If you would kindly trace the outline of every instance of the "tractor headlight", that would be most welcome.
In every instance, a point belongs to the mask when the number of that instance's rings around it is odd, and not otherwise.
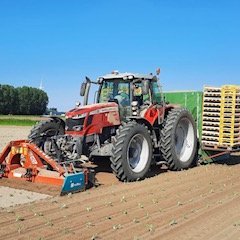
[[[138,105],[138,101],[132,101],[131,105],[132,107],[136,107]]]
[[[80,107],[81,103],[78,101],[75,103],[76,107]]]
[[[132,101],[131,105],[132,113],[133,116],[137,116],[139,113],[138,101]]]
[[[132,75],[128,75],[130,76],[125,76],[124,75],[123,80],[131,80],[135,77]]]
[[[87,116],[87,113],[82,113],[84,114],[80,114],[72,117],[72,119],[76,119],[83,118]]]

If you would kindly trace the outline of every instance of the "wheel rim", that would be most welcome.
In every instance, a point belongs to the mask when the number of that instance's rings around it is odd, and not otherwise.
[[[56,129],[55,129],[49,128],[51,129],[47,129],[44,133],[45,136],[44,136],[42,144],[42,147],[45,153],[50,154],[53,152],[51,137],[56,135],[58,134],[58,130]]]
[[[131,139],[128,145],[127,152],[127,160],[130,167],[133,172],[138,173],[142,171],[145,168],[148,161],[149,155],[149,146],[147,141],[145,137],[140,134],[135,134]]]
[[[194,149],[195,136],[194,132],[194,128],[192,123],[189,119],[185,118],[182,118],[178,123],[176,127],[175,136],[175,151],[180,161],[185,162],[187,162],[190,158]]]

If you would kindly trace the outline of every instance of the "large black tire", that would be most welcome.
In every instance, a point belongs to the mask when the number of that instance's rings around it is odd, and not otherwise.
[[[56,135],[63,135],[64,133],[64,126],[59,122],[53,119],[47,119],[49,120],[42,121],[34,126],[31,131],[28,137],[29,140],[34,143],[39,147],[43,149],[43,146],[44,144],[47,140],[49,138]]]
[[[111,160],[111,167],[113,171],[119,180],[127,182],[135,181],[144,178],[149,170],[151,164],[152,158],[152,141],[150,135],[147,128],[143,125],[137,123],[133,121],[121,125],[117,132],[116,136],[113,137],[113,144]]]
[[[191,167],[196,164],[197,160],[197,133],[194,119],[188,110],[181,108],[171,109],[168,114],[166,119],[164,122],[163,127],[161,131],[160,148],[162,155],[164,159],[168,164],[169,169],[177,171],[182,169],[186,169]]]

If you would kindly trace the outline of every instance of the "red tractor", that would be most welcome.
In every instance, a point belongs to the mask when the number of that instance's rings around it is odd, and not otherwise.
[[[43,121],[33,127],[29,136],[30,141],[34,143],[46,153],[58,161],[79,160],[83,154],[89,158],[100,156],[110,157],[111,167],[118,179],[122,181],[134,181],[145,178],[149,170],[150,166],[154,164],[165,163],[170,170],[177,170],[186,169],[196,164],[197,156],[197,138],[195,122],[192,116],[187,110],[175,105],[165,103],[163,96],[158,84],[158,77],[151,74],[147,75],[128,73],[121,73],[116,72],[100,77],[95,83],[86,77],[86,81],[82,84],[80,95],[85,97],[83,106],[80,105],[66,113],[66,121],[56,117],[51,117],[49,120]],[[99,87],[96,93],[96,104],[88,104],[89,92],[91,84],[97,84]]]

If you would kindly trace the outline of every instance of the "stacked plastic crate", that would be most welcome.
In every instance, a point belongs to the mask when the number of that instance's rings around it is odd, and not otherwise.
[[[240,146],[240,86],[230,85],[225,85],[220,88],[212,87],[205,87],[203,95],[203,104],[202,127],[202,145],[203,149],[222,150],[226,149],[229,150],[238,149]]]

